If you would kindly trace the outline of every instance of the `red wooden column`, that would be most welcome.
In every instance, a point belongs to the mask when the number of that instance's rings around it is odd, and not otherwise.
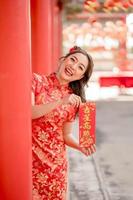
[[[50,73],[52,70],[52,58],[53,60],[52,53],[52,28],[52,0],[31,0],[31,26],[32,46],[32,68],[34,72],[36,72],[46,74]]]
[[[0,200],[32,200],[32,174],[31,166],[32,168],[31,149],[31,119],[30,96],[30,55],[29,18],[29,4],[28,0],[5,0],[0,2],[0,69]]]
[[[53,7],[52,5],[53,10],[52,15],[53,13],[53,22],[52,20],[53,26],[52,25],[53,31],[53,49],[52,47],[53,53],[53,70],[56,71],[58,67],[58,61],[59,59],[62,55],[62,12],[63,4],[61,0],[53,0]]]
[[[119,41],[119,47],[117,55],[117,61],[116,59],[117,67],[118,67],[120,71],[126,71],[128,70],[129,62],[128,58],[127,57],[127,49],[126,45],[127,37],[127,32],[126,19],[126,15],[123,15],[121,19],[123,22],[123,32],[118,33],[120,34]]]

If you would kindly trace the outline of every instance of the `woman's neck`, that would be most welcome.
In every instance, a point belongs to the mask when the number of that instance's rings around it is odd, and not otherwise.
[[[58,73],[57,71],[56,76],[58,80],[61,85],[68,85],[69,84],[66,80],[62,79]]]

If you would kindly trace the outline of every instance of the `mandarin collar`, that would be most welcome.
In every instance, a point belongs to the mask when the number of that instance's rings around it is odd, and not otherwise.
[[[50,78],[52,79],[53,85],[54,86],[66,89],[70,89],[69,84],[61,84],[58,78],[57,79],[57,74],[55,72],[50,74]]]

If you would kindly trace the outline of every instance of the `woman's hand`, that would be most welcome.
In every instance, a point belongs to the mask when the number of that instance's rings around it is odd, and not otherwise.
[[[79,149],[84,155],[88,156],[94,153],[95,153],[96,149],[96,147],[94,143],[93,146],[92,144],[89,148],[87,147],[79,147]]]
[[[64,104],[69,103],[67,104],[72,104],[72,105],[77,107],[82,103],[81,98],[80,96],[73,94],[71,94],[63,98],[63,102]]]

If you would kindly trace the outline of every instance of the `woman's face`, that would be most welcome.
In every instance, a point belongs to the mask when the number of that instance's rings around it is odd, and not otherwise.
[[[61,60],[61,64],[58,71],[57,75],[60,81],[61,82],[65,84],[66,83],[73,82],[71,81],[79,80],[83,77],[85,72],[86,72],[88,64],[88,60],[86,56],[81,53],[77,53],[73,54],[69,56],[62,61]]]

